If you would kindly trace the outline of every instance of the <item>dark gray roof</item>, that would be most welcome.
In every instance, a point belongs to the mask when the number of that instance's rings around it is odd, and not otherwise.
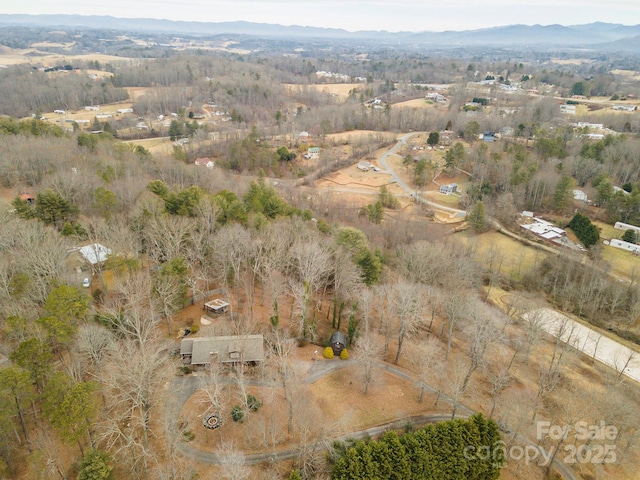
[[[337,331],[332,334],[330,341],[330,344],[341,343],[342,345],[346,345],[346,336],[341,332]]]

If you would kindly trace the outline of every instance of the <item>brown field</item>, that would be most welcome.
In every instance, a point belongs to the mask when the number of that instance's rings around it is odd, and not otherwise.
[[[316,92],[325,94],[334,95],[343,98],[347,98],[349,94],[349,91],[355,88],[360,89],[365,89],[367,84],[355,83],[340,83],[332,84],[328,83],[326,84],[314,84],[310,85],[294,84],[284,84],[283,86],[291,91],[306,89],[307,88]]]
[[[420,98],[397,103],[393,104],[393,108],[423,108],[440,109],[438,108],[446,109],[449,107],[445,104],[443,104],[424,99],[425,98]]]
[[[570,59],[562,59],[554,58],[551,60],[553,64],[554,63],[561,65],[579,65],[592,62],[592,60],[584,58]]]
[[[22,49],[13,49],[6,47],[0,49],[0,65],[16,65],[25,63],[38,65],[42,65],[46,67],[81,61],[93,61],[97,60],[102,63],[118,63],[128,59],[124,57],[107,55],[96,53],[81,55],[68,55],[54,54],[47,52],[41,51],[36,48]],[[53,44],[45,44],[44,46],[53,46]]]
[[[348,144],[358,142],[360,142],[369,138],[381,138],[396,139],[398,135],[391,133],[380,132],[369,130],[354,130],[352,131],[336,133],[327,135],[327,139],[336,143],[343,143]]]
[[[30,45],[33,48],[70,48],[75,45],[76,42],[59,43],[51,42],[40,42],[38,43],[34,43]]]

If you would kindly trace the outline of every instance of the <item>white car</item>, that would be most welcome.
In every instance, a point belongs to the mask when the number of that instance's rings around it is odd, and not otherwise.
[[[82,283],[83,287],[85,288],[89,288],[91,283],[89,278],[85,278]]]

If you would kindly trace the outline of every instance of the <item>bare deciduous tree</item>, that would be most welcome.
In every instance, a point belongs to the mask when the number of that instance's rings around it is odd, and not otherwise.
[[[422,403],[425,390],[428,384],[434,384],[438,382],[433,380],[438,374],[442,368],[442,348],[440,342],[434,337],[430,337],[423,341],[413,343],[410,350],[410,361],[420,383],[420,390],[418,398],[418,402]]]
[[[225,480],[245,480],[249,478],[250,474],[250,470],[247,466],[244,456],[240,451],[235,448],[233,442],[224,442],[216,450],[216,454],[222,470],[221,475]]]
[[[368,394],[371,384],[374,378],[373,372],[375,365],[382,357],[382,349],[378,338],[370,330],[366,330],[358,339],[355,348],[355,353],[362,368],[362,378],[364,386],[364,391],[365,395]]]
[[[393,289],[394,294],[392,303],[390,307],[397,319],[398,326],[397,331],[398,345],[394,363],[398,364],[404,340],[417,332],[420,325],[423,319],[424,307],[423,297],[424,291],[420,286],[414,283],[409,283],[401,281],[396,284]]]

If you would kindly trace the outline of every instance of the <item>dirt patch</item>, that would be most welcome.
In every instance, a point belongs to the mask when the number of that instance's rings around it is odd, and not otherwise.
[[[415,414],[430,413],[438,410],[433,408],[434,398],[430,395],[425,395],[422,404],[418,402],[418,388],[411,383],[386,372],[377,370],[374,380],[366,396],[360,379],[360,366],[352,365],[333,372],[310,385],[298,385],[295,395],[300,399],[304,399],[304,409],[306,417],[329,427],[337,436],[347,431],[356,431]],[[180,416],[186,429],[195,436],[190,445],[201,450],[213,452],[222,444],[231,442],[246,453],[283,450],[293,447],[299,440],[295,431],[290,434],[280,434],[275,442],[264,433],[270,431],[287,432],[287,405],[282,388],[276,382],[272,386],[250,387],[246,390],[262,402],[261,408],[256,412],[249,413],[243,423],[234,422],[230,415],[231,407],[241,404],[237,385],[224,385],[221,397],[225,399],[222,411],[223,426],[214,431],[202,427],[202,420],[211,405],[206,395],[202,392],[195,393],[185,405]],[[314,346],[296,350],[296,354],[303,356],[302,363],[297,363],[298,369],[307,370],[307,361],[313,356]],[[338,358],[332,360],[321,359],[320,362],[341,362]],[[296,418],[296,424],[303,420]]]

